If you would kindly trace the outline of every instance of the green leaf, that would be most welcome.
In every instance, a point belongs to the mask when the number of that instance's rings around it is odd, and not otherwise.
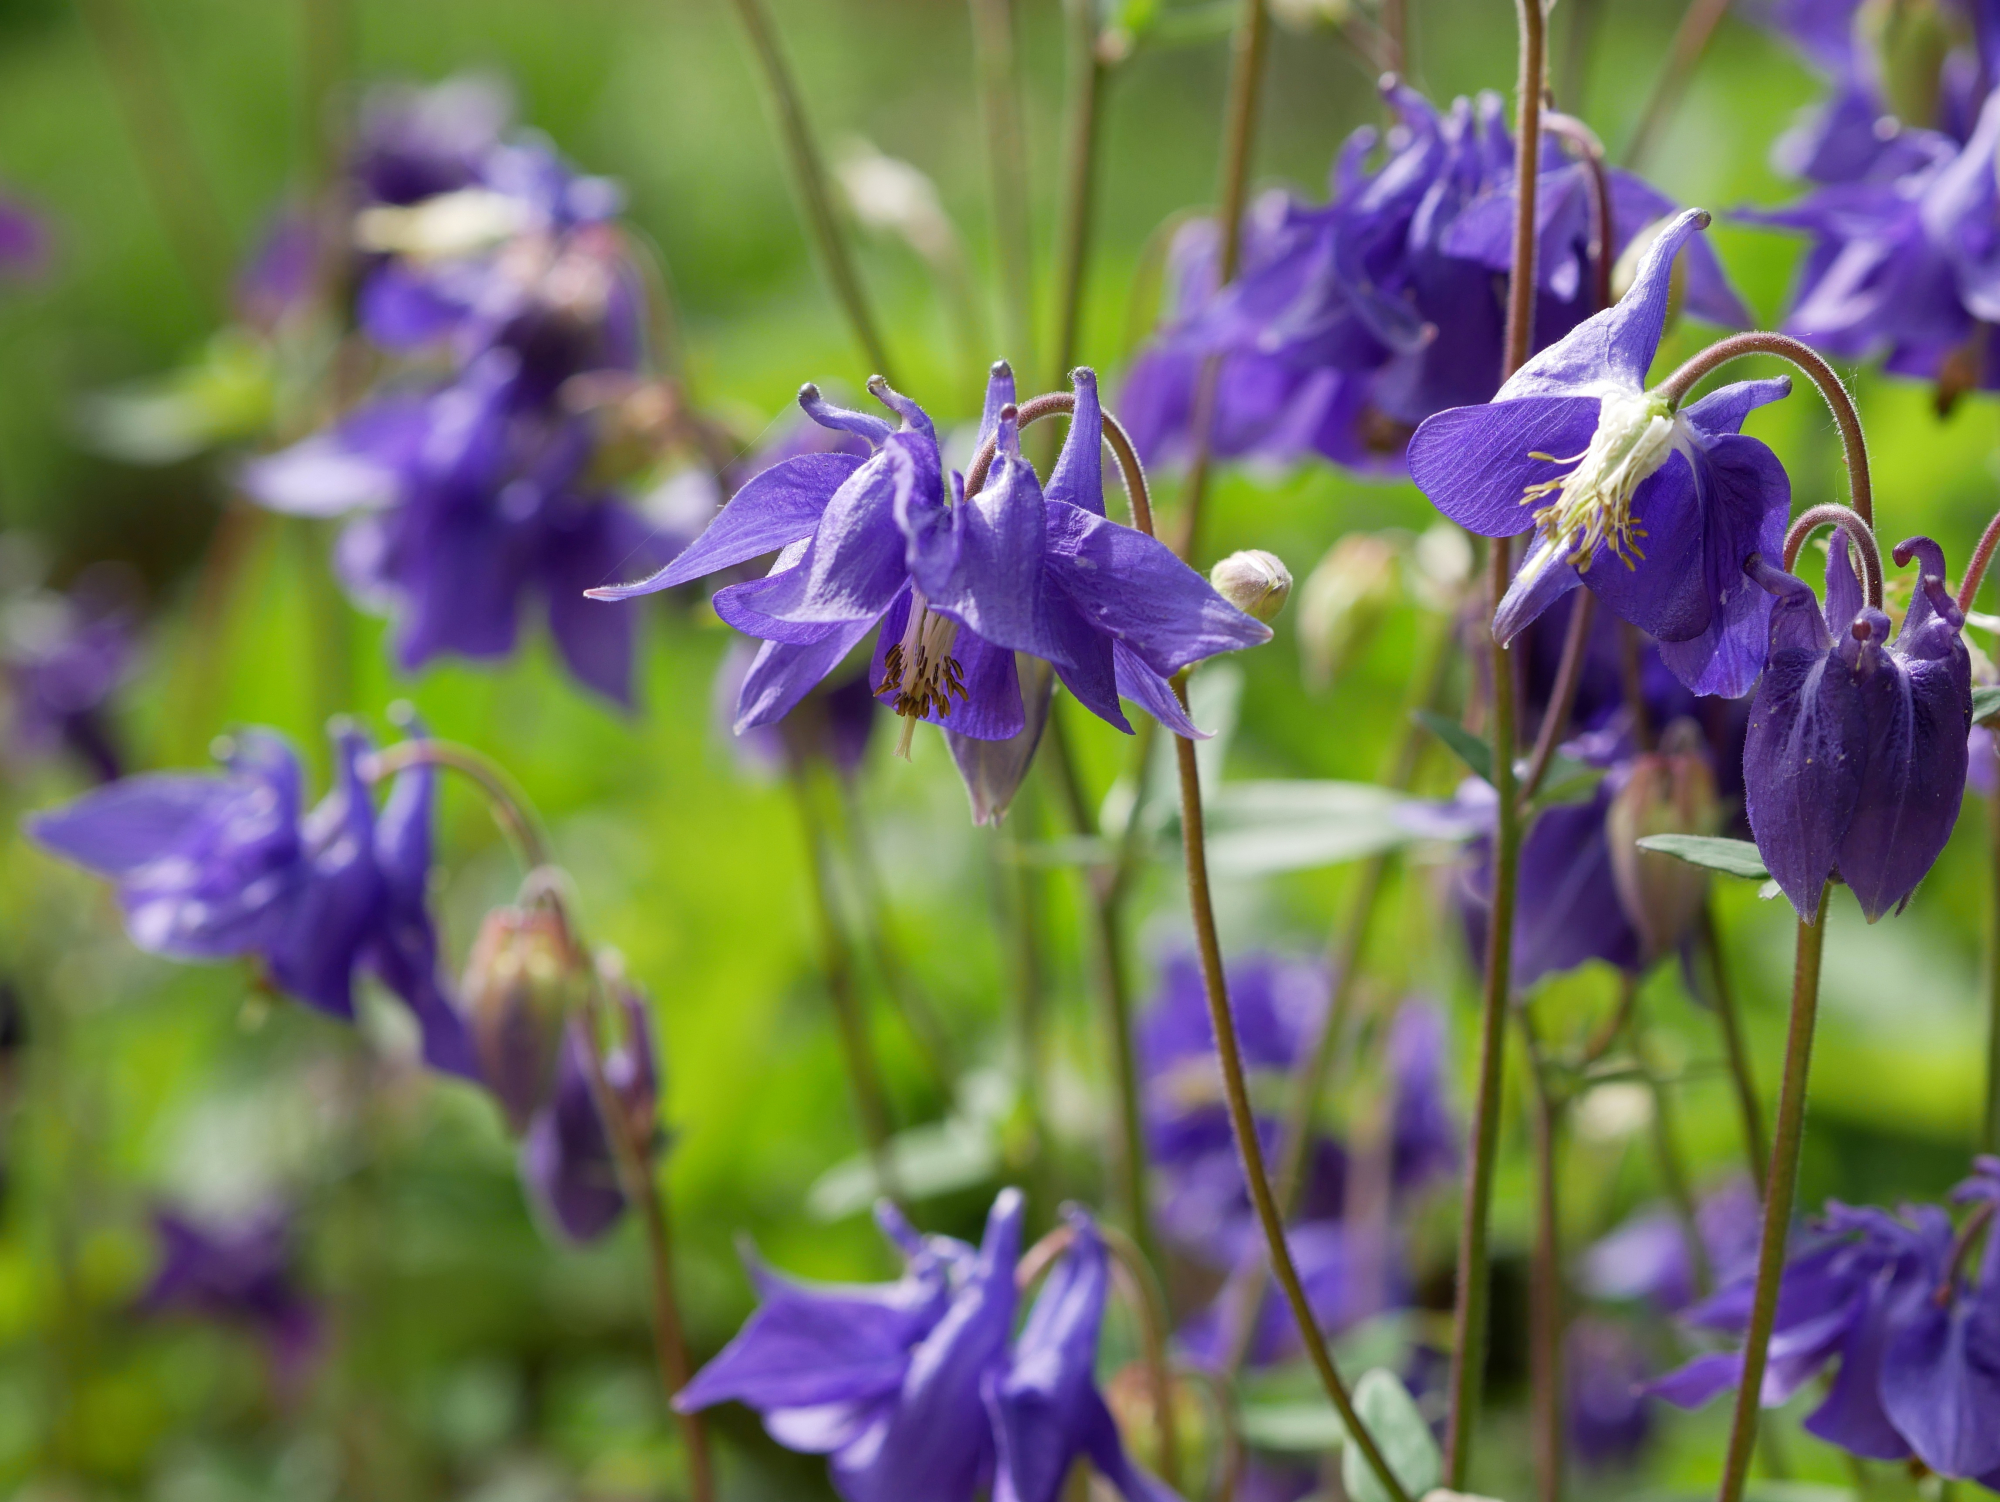
[[[1972,716],[1975,723],[1981,723],[2000,712],[2000,686],[1975,686],[1972,697]]]
[[[1244,876],[1317,868],[1367,857],[1414,842],[1417,837],[1397,815],[1404,799],[1393,791],[1370,784],[1334,781],[1275,780],[1225,783],[1212,789],[1206,810],[1208,863],[1217,874]]]
[[[1608,770],[1558,754],[1551,762],[1533,802],[1536,809],[1588,799]]]
[[[1346,1430],[1333,1406],[1324,1401],[1246,1403],[1239,1412],[1239,1432],[1244,1442],[1256,1449],[1298,1454],[1322,1454],[1336,1450],[1346,1442]]]
[[[1491,784],[1493,767],[1490,747],[1455,721],[1432,710],[1419,710],[1414,713],[1417,720],[1446,744],[1475,775]]]
[[[1755,845],[1747,841],[1723,838],[1678,834],[1662,834],[1642,838],[1637,843],[1640,849],[1670,855],[1689,863],[1727,874],[1761,881],[1767,878],[1769,874]]]
[[[1388,1369],[1376,1368],[1364,1373],[1354,1391],[1354,1406],[1360,1419],[1409,1497],[1421,1498],[1441,1484],[1442,1456],[1429,1426],[1400,1379]],[[1342,1452],[1342,1480],[1351,1502],[1392,1502],[1358,1445],[1347,1445]]]

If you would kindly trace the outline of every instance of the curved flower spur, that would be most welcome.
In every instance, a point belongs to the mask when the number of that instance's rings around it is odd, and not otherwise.
[[[1750,410],[1789,393],[1789,379],[1749,381],[1725,386],[1683,409],[1664,391],[1643,386],[1670,311],[1675,256],[1710,216],[1692,209],[1675,219],[1650,246],[1627,296],[1525,364],[1487,405],[1452,409],[1425,421],[1410,445],[1412,476],[1441,512],[1477,534],[1515,536],[1533,525],[1534,536],[1492,623],[1504,643],[1566,593],[1584,584],[1615,614],[1659,640],[1662,659],[1697,694],[1736,697],[1750,690],[1764,664],[1771,600],[1742,577],[1742,562],[1752,554],[1778,554],[1791,499],[1788,477],[1769,447],[1738,432]]]
[[[1045,489],[1020,452],[1013,376],[1003,361],[992,369],[979,440],[995,449],[989,485],[945,471],[934,426],[924,410],[876,377],[871,392],[903,419],[896,431],[880,418],[831,406],[808,384],[799,401],[813,421],[862,436],[874,449],[868,458],[817,453],[787,460],[750,479],[687,552],[647,580],[588,591],[593,599],[615,600],[666,589],[777,550],[768,576],[719,590],[713,603],[724,620],[765,643],[744,679],[737,706],[737,733],[780,719],[880,624],[870,675],[879,697],[905,719],[903,753],[920,719],[979,741],[1009,741],[1028,726],[1015,653],[1044,660],[1090,711],[1129,733],[1118,699],[1131,698],[1179,735],[1200,735],[1172,693],[1169,678],[1195,661],[1269,640],[1270,629],[1230,604],[1165,546],[1106,517],[1102,491],[1103,419],[1091,370],[1076,370],[1070,431]]]

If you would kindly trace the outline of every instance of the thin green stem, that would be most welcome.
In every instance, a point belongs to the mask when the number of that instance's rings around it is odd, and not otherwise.
[[[1227,286],[1236,276],[1242,253],[1242,218],[1248,191],[1250,163],[1258,119],[1270,22],[1266,0],[1244,0],[1234,35],[1231,73],[1225,109],[1225,130],[1220,182],[1218,221],[1221,239],[1217,271],[1217,289]],[[1204,362],[1198,378],[1191,424],[1193,445],[1174,550],[1183,560],[1194,555],[1208,484],[1221,369],[1220,357],[1211,356]]]
[[[1490,643],[1491,740],[1496,809],[1473,1127],[1462,1205],[1446,1445],[1446,1487],[1464,1491],[1480,1408],[1487,1348],[1490,1294],[1490,1214],[1497,1157],[1504,1058],[1504,1029],[1509,1005],[1515,904],[1522,826],[1514,769],[1516,743],[1514,667],[1510,653],[1496,636]],[[1509,283],[1503,378],[1519,368],[1530,352],[1536,286],[1536,175],[1523,173],[1517,195],[1514,243]],[[1541,0],[1515,0],[1520,39],[1516,143],[1517,161],[1539,161],[1542,87],[1545,70],[1546,17]],[[1507,538],[1494,538],[1489,549],[1490,601],[1497,608],[1511,580],[1511,547]]]
[[[1530,1131],[1534,1162],[1534,1221],[1529,1294],[1531,1425],[1534,1468],[1540,1502],[1561,1502],[1565,1453],[1562,1356],[1565,1309],[1561,1259],[1558,1155],[1564,1105],[1551,1088],[1547,1064],[1530,1011],[1525,1006],[1517,1010],[1530,1068]]]
[[[1089,0],[1067,0],[1070,56],[1057,273],[1057,318],[1050,386],[1063,386],[1069,370],[1076,361],[1092,227],[1092,210],[1096,183],[1105,67],[1099,53],[1096,5]]]
[[[589,994],[580,1023],[586,1045],[580,1049],[592,1098],[610,1141],[620,1187],[637,1215],[645,1237],[652,1288],[655,1351],[669,1404],[687,1383],[693,1371],[677,1297],[671,1221],[649,1144],[636,1135],[638,1125],[608,1083],[603,1058],[602,978]],[[691,1502],[714,1502],[713,1468],[705,1425],[699,1412],[675,1412],[688,1454]],[[639,1047],[644,1040],[632,1036],[627,1046]]]
[[[794,772],[792,782],[805,840],[823,970],[856,1116],[881,1192],[892,1199],[899,1197],[891,1147],[892,1123],[884,1086],[873,1052],[848,944],[842,928],[827,866],[824,834],[812,787],[806,777]]]
[[[1741,1502],[1757,1435],[1763,1383],[1797,1189],[1830,885],[1822,887],[1813,917],[1799,922],[1784,1072],[1764,1206],[1757,1275],[1743,1365],[1719,1496],[1720,1502]]]
[[[1034,370],[1033,251],[1026,148],[1013,0],[970,0],[976,70],[986,142],[994,225],[1010,354],[1022,370]]]
[[[1681,1227],[1697,1295],[1705,1295],[1711,1288],[1711,1273],[1705,1243],[1701,1237],[1696,1203],[1675,1130],[1674,1101],[1648,1046],[1644,1026],[1636,1008],[1638,977],[1627,974],[1620,979],[1633,1003],[1627,1017],[1632,1050],[1652,1102],[1652,1138],[1662,1185]]]
[[[1148,1375],[1159,1454],[1159,1473],[1170,1489],[1178,1491],[1181,1483],[1181,1456],[1168,1349],[1171,1326],[1169,1308],[1153,1262],[1133,1239],[1112,1226],[1100,1229],[1140,1328],[1142,1356]]]
[[[1266,1172],[1230,1004],[1208,881],[1202,801],[1194,742],[1176,736],[1188,889],[1208,1008],[1232,1128],[1246,1184],[1267,1245],[1272,1272],[1285,1293],[1307,1353],[1350,1438],[1392,1502],[1412,1501],[1355,1409],[1312,1310],[1289,1249],[1282,1216]],[[1185,679],[1176,679],[1176,690],[1185,698]]]
[[[201,162],[176,101],[159,39],[126,0],[77,0],[87,28],[98,51],[130,139],[174,251],[195,291],[214,309],[222,306],[232,264],[217,194]]]
[[[1746,1157],[1758,1196],[1761,1200],[1766,1190],[1768,1151],[1752,1061],[1742,1033],[1741,1017],[1711,899],[1705,901],[1698,920],[1697,941],[1705,956],[1713,989],[1712,1000],[1739,1109]],[[1996,838],[2000,840],[2000,826],[1996,826]]]
[[[1669,46],[1668,60],[1647,100],[1624,155],[1624,166],[1636,170],[1643,162],[1684,93],[1696,67],[1730,5],[1730,0],[1691,0]]]
[[[874,372],[894,382],[891,366],[844,232],[836,213],[826,167],[795,79],[789,67],[764,0],[732,0],[754,51],[772,105],[806,227],[827,280]]]
[[[534,807],[511,774],[485,754],[470,747],[429,737],[397,742],[369,758],[363,770],[368,781],[379,781],[420,765],[438,766],[456,772],[477,786],[528,872],[554,865],[549,838]],[[407,713],[393,715],[401,722],[407,723]]]

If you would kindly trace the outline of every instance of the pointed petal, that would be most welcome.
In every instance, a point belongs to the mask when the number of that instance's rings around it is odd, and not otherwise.
[[[949,568],[936,567],[943,550],[931,549],[915,565],[916,578],[934,610],[952,618],[995,645],[1057,661],[1063,652],[1045,628],[1042,600],[1047,532],[1046,508],[1034,470],[1020,455],[1017,431],[1011,419],[1000,423],[998,453],[988,482],[977,495],[951,508],[950,521],[955,537]]]
[[[1112,652],[1118,694],[1137,703],[1170,733],[1194,740],[1210,739],[1212,734],[1197,727],[1175,693],[1170,682],[1152,669],[1124,641],[1114,642]]]
[[[871,449],[879,448],[892,431],[891,424],[873,415],[834,405],[826,401],[816,384],[807,383],[801,386],[797,398],[799,406],[813,422],[827,429],[855,434],[868,443]]]
[[[824,626],[822,635],[810,642],[764,642],[746,674],[738,698],[734,733],[739,735],[756,726],[771,724],[784,717],[816,686],[837,667],[875,625],[874,619]]]
[[[1528,487],[1562,476],[1587,449],[1596,430],[1601,403],[1594,395],[1552,394],[1451,409],[1425,419],[1409,443],[1410,474],[1435,507],[1447,517],[1481,536],[1516,536],[1533,526]],[[1569,463],[1555,463],[1536,454],[1555,456]]]
[[[999,415],[1002,408],[1017,401],[1015,377],[1008,361],[998,360],[991,366],[983,405],[982,416],[974,446],[976,450],[995,437],[998,431]]]
[[[654,574],[630,584],[590,588],[587,595],[596,600],[620,600],[685,584],[708,573],[773,552],[813,532],[834,497],[864,466],[864,461],[847,454],[810,454],[788,459],[758,474],[742,487],[695,542]]]
[[[1088,367],[1079,367],[1070,374],[1076,404],[1062,448],[1051,472],[1045,493],[1048,500],[1066,502],[1101,516],[1106,515],[1102,466],[1103,424],[1095,372]]]
[[[1518,633],[1537,619],[1559,600],[1583,583],[1575,567],[1560,557],[1552,556],[1558,549],[1544,536],[1537,534],[1531,541],[1491,624],[1492,634],[1504,645],[1512,642]]]
[[[1020,655],[1015,659],[1024,713],[1024,728],[1004,741],[973,739],[947,724],[945,737],[968,793],[975,825],[997,825],[1008,810],[1033,761],[1052,706],[1054,674],[1048,662]]]

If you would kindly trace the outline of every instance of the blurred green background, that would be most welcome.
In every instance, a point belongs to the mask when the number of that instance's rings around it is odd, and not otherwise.
[[[5,1076],[0,1221],[0,1487],[37,1502],[628,1498],[675,1494],[682,1463],[652,1377],[639,1240],[630,1226],[587,1253],[552,1245],[524,1208],[500,1116],[482,1094],[417,1072],[385,1008],[355,1033],[251,993],[238,967],[181,968],[134,952],[102,887],[9,836],[0,868],[0,966],[25,999],[28,1041]],[[227,465],[208,458],[147,470],[92,455],[78,439],[81,398],[185,360],[217,321],[173,254],[81,12],[65,0],[0,0],[0,181],[49,215],[58,241],[50,279],[0,297],[0,521],[45,543],[59,580],[103,558],[141,571],[148,619],[141,670],[121,701],[121,727],[142,766],[193,765],[228,724],[279,726],[318,759],[329,707],[369,717],[407,696],[438,731],[503,759],[546,812],[593,937],[619,947],[653,999],[665,1056],[670,1188],[694,1343],[711,1353],[751,1306],[732,1240],[746,1231],[776,1265],[815,1277],[876,1278],[893,1270],[864,1215],[814,1215],[811,1187],[858,1150],[816,957],[803,831],[785,787],[743,775],[711,722],[710,680],[728,633],[676,606],[649,612],[641,711],[627,718],[579,695],[536,644],[504,671],[442,665],[407,683],[388,671],[377,621],[321,610],[324,539],[303,524],[263,525],[218,634],[206,630],[203,561],[227,499]],[[471,66],[501,71],[518,89],[521,114],[587,170],[617,177],[671,269],[698,399],[756,433],[808,378],[859,389],[867,373],[811,266],[746,50],[723,0],[352,0],[353,79],[435,79]],[[1032,867],[1047,949],[1027,968],[1011,938],[1023,849],[1053,830],[1053,800],[1033,788],[1005,834],[972,829],[941,742],[922,735],[908,767],[878,746],[857,792],[898,946],[980,1079],[942,1098],[867,976],[899,1123],[912,1126],[982,1102],[998,1166],[917,1209],[926,1227],[973,1235],[996,1183],[1027,1178],[1044,1221],[1060,1195],[1107,1201],[1110,1100],[1073,875]],[[1979,801],[1908,914],[1868,929],[1843,897],[1831,940],[1804,1201],[1935,1196],[1964,1172],[1983,1091],[1982,963],[1993,899]],[[773,0],[816,121],[830,141],[858,135],[932,177],[990,289],[992,250],[966,11],[956,0]],[[314,0],[129,0],[155,36],[233,255],[299,184],[311,130],[301,88]],[[1140,50],[1111,72],[1082,358],[1116,373],[1150,309],[1134,274],[1161,223],[1213,198],[1225,42]],[[330,1312],[331,1354],[306,1398],[279,1401],[247,1336],[127,1312],[150,1267],[153,1202],[242,1207],[274,1195],[301,1207],[306,1280]],[[1385,759],[1425,616],[1402,605],[1331,692],[1307,692],[1287,620],[1274,646],[1247,657],[1230,776],[1374,778]],[[1773,41],[1728,20],[1651,165],[1666,192],[1722,211],[1790,196],[1765,161],[1769,141],[1820,85]],[[1994,504],[1992,401],[1972,398],[1941,423],[1921,388],[1862,378],[1885,533],[1931,532],[1962,557]],[[1343,532],[1429,524],[1414,488],[1357,482],[1317,465],[1294,474],[1224,476],[1205,547],[1270,547],[1302,575]],[[1338,141],[1380,113],[1365,69],[1325,30],[1281,35],[1272,55],[1255,175],[1319,194]],[[862,258],[904,386],[942,417],[970,416],[979,382],[920,263],[900,246],[863,239]],[[1712,1028],[1668,971],[1648,985],[1649,1019],[1685,1075],[1678,1126],[1705,1182],[1728,1174],[1739,1152]],[[1502,0],[1412,0],[1412,78],[1434,98],[1511,84],[1513,7]],[[1607,0],[1577,109],[1616,147],[1652,80],[1679,6]],[[1787,911],[1735,883],[1721,908],[1766,1092],[1775,1092],[1792,929]],[[1464,958],[1425,868],[1400,881],[1373,951],[1384,990],[1429,989],[1471,1017]],[[1063,61],[1058,0],[1020,0],[1045,362]],[[1226,943],[1314,952],[1343,908],[1347,870],[1225,885]],[[447,952],[461,957],[481,914],[518,876],[483,809],[453,788],[442,847]],[[1574,1149],[1565,1229],[1579,1243],[1658,1192],[1642,1140],[1614,1132]],[[819,1463],[779,1453],[736,1408],[718,1413],[729,1497],[826,1496]],[[1790,466],[1800,503],[1832,498],[1837,452],[1826,412],[1803,394],[1752,419]],[[1700,1487],[1713,1473],[1720,1414],[1674,1417],[1647,1477],[1583,1479],[1584,1491]],[[1018,1062],[1010,1019],[1025,987],[1043,994],[1048,1138],[1031,1163],[1021,1115],[1004,1104]],[[1738,288],[1773,321],[1797,247],[1721,218],[1714,236]],[[1142,975],[1183,939],[1185,905],[1171,864],[1148,873],[1137,946]],[[1610,1004],[1611,975],[1591,969],[1555,985],[1551,1014],[1581,1029]],[[1528,1232],[1525,1169],[1514,1151],[1499,1192],[1499,1240],[1517,1258]],[[36,768],[7,785],[8,821],[77,790],[62,767]],[[1095,796],[1125,769],[1119,736],[1073,716]],[[1525,1492],[1521,1445],[1488,1444],[1477,1491]],[[1450,1265],[1449,1211],[1417,1239],[1429,1278]],[[1845,1484],[1834,1454],[1800,1441],[1800,1473]],[[1518,1370],[1493,1422],[1518,1433]],[[326,702],[335,668],[352,676],[349,703]],[[1448,790],[1454,772],[1435,756],[1425,786]]]

